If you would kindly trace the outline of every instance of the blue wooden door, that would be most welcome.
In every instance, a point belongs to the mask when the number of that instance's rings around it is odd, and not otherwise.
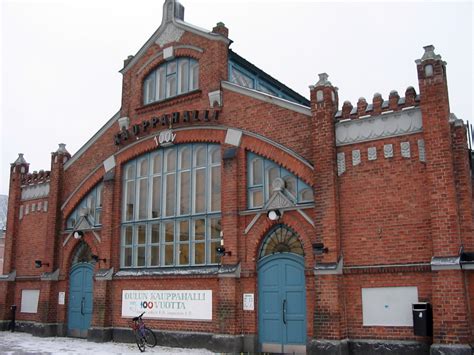
[[[93,300],[93,266],[88,263],[80,263],[73,266],[70,275],[70,285],[68,309],[68,335],[76,337],[87,337],[87,333],[91,323]]]
[[[259,262],[258,269],[259,297],[258,301],[259,309],[259,340],[261,351],[286,353],[306,351],[306,307],[304,265],[303,257],[292,253],[282,253],[265,257]]]

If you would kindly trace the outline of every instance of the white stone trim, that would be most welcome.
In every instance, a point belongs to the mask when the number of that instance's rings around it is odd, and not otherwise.
[[[114,168],[116,165],[116,163],[114,155],[112,155],[103,162],[103,164],[105,172],[107,172]]]
[[[242,135],[242,131],[228,128],[225,139],[225,143],[228,144],[238,147],[240,146]]]
[[[237,93],[265,102],[277,105],[277,106],[300,113],[310,117],[312,116],[311,111],[309,107],[286,100],[272,95],[255,90],[240,86],[236,84],[226,81],[222,81],[221,84],[222,88]]]
[[[417,133],[422,132],[423,128],[420,108],[411,110],[395,112],[383,115],[379,115],[361,119],[355,119],[336,123],[336,146],[342,146],[357,143],[392,137]]]

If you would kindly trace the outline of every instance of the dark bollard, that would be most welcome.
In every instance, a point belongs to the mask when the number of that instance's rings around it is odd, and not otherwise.
[[[16,311],[17,307],[16,305],[12,305],[10,308],[12,312],[12,319],[10,324],[10,328],[11,332],[14,332],[15,330]]]

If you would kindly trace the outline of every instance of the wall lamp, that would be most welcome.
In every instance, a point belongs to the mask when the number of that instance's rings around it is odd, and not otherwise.
[[[45,263],[40,260],[35,260],[35,268],[41,268],[43,266],[49,266],[49,263]]]
[[[230,251],[226,251],[225,247],[223,246],[219,246],[215,248],[217,255],[222,257],[223,256],[228,255],[226,256],[231,256],[232,254],[232,252]]]
[[[106,258],[99,258],[99,256],[97,255],[92,254],[91,257],[93,261],[97,263],[97,262],[102,261],[105,263],[106,263]]]
[[[80,231],[75,231],[73,235],[75,239],[79,240],[80,239],[84,236],[84,232]]]
[[[321,255],[325,253],[328,253],[328,247],[325,247],[323,243],[313,243],[312,246],[313,250],[313,254],[316,255]]]
[[[274,221],[278,220],[281,216],[282,215],[280,211],[281,210],[275,209],[271,210],[270,209],[267,213],[267,217],[272,221]]]

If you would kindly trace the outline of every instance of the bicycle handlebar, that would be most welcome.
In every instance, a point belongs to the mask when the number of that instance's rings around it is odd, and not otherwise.
[[[138,316],[133,318],[132,320],[135,321],[137,321],[142,318],[142,316],[146,313],[144,312]]]

